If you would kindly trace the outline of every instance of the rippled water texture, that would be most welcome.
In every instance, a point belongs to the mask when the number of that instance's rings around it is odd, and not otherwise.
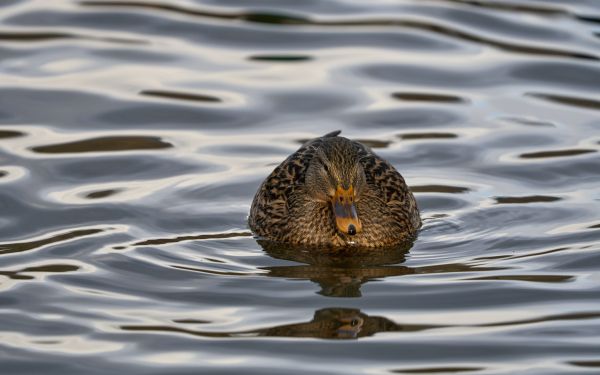
[[[600,4],[599,0],[497,1],[443,0],[306,0],[190,0],[186,1],[6,0],[0,2],[0,361],[3,374],[301,374],[444,374],[594,374],[600,372]],[[328,254],[259,245],[247,230],[246,215],[259,182],[304,140],[335,130],[369,145],[399,168],[417,196],[425,224],[412,249]]]

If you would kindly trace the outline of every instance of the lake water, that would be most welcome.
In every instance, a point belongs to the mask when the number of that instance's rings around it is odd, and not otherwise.
[[[600,4],[599,0],[499,1],[204,0],[192,1],[4,0],[0,6],[0,361],[3,374],[406,374],[598,374],[600,369]],[[360,254],[338,254],[260,247],[247,228],[246,218],[255,190],[272,169],[305,140],[338,129],[347,137],[364,141],[396,166],[416,194],[425,224],[411,249]]]

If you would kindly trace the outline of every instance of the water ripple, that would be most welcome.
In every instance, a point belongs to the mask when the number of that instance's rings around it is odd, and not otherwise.
[[[39,249],[47,245],[59,243],[93,235],[104,232],[111,228],[91,228],[89,229],[79,229],[70,231],[52,236],[42,238],[38,240],[33,241],[6,243],[0,243],[0,255],[23,252]]]
[[[428,102],[451,103],[462,103],[467,102],[467,100],[457,96],[439,94],[425,93],[416,93],[400,92],[391,94],[393,98],[404,101]]]
[[[48,153],[52,154],[73,153],[100,152],[130,151],[137,150],[149,150],[171,148],[173,145],[156,137],[124,136],[119,137],[101,137],[59,144],[46,145],[33,147],[32,151],[39,153]]]
[[[120,44],[145,44],[146,42],[142,40],[131,39],[112,37],[102,37],[78,35],[73,33],[54,32],[50,31],[46,32],[20,32],[14,31],[10,32],[6,31],[0,31],[0,40],[11,42],[25,43],[30,42],[43,42],[48,41],[76,39],[81,40],[99,41]]]
[[[422,368],[411,368],[392,370],[391,373],[408,374],[435,374],[440,373],[444,374],[449,373],[468,373],[478,371],[482,371],[486,369],[482,367],[424,367]]]
[[[213,96],[196,94],[179,92],[170,91],[154,90],[144,90],[140,92],[140,95],[155,97],[165,98],[179,100],[189,101],[210,102],[217,103],[222,101],[220,98]]]
[[[431,139],[448,139],[457,138],[459,135],[451,133],[433,132],[429,133],[411,133],[399,135],[400,138],[404,140],[410,140]]]
[[[552,202],[561,200],[562,198],[558,197],[548,196],[535,195],[535,196],[511,197],[495,197],[497,204],[525,204],[529,203],[548,202]]]
[[[206,234],[185,236],[181,236],[174,238],[155,239],[151,239],[135,243],[133,246],[138,246],[159,245],[189,241],[212,239],[228,238],[245,237],[252,236],[251,232],[234,232],[230,233],[226,233]]]
[[[48,274],[61,273],[74,272],[80,269],[80,267],[75,265],[65,264],[49,264],[47,265],[26,267],[19,270],[9,271],[0,271],[0,275],[2,275],[15,280],[32,280],[36,277],[28,274]]]
[[[24,133],[18,131],[10,130],[0,130],[0,139],[5,138],[12,138],[21,137],[25,135]]]
[[[544,151],[528,153],[521,154],[520,157],[524,159],[549,158],[574,156],[591,153],[595,153],[597,150],[587,149],[569,149],[565,150],[560,150]]]
[[[543,56],[553,56],[592,60],[599,60],[598,56],[584,52],[564,50],[508,42],[486,37],[456,28],[432,22],[412,20],[390,19],[379,19],[327,21],[311,19],[300,15],[271,13],[228,13],[189,8],[168,4],[127,1],[123,2],[103,1],[81,1],[81,5],[87,7],[93,7],[145,9],[178,14],[195,17],[204,17],[222,20],[231,20],[262,24],[269,24],[298,26],[341,27],[389,27],[410,29],[429,32],[459,39],[465,41],[478,43],[495,47],[510,52]]]
[[[590,99],[586,98],[581,98],[566,96],[535,93],[531,93],[528,95],[534,97],[561,104],[582,108],[596,110],[600,110],[600,101]]]

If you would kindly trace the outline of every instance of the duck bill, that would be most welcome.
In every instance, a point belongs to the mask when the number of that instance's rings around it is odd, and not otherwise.
[[[338,187],[334,195],[332,203],[333,203],[334,213],[338,230],[343,233],[350,235],[354,235],[362,231],[362,226],[357,213],[355,204],[353,186],[346,190]]]

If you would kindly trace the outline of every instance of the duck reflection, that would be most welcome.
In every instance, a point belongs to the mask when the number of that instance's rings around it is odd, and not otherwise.
[[[414,268],[398,265],[405,261],[405,257],[413,243],[409,243],[392,248],[370,249],[353,248],[341,249],[320,249],[292,247],[268,241],[258,241],[268,255],[274,258],[304,263],[300,265],[264,267],[262,269],[268,271],[267,276],[295,279],[308,279],[318,284],[321,288],[319,294],[331,297],[361,297],[361,285],[369,281],[391,276],[397,276],[415,273]]]
[[[333,339],[355,339],[374,335],[381,332],[413,332],[436,328],[438,326],[428,325],[410,325],[398,324],[384,317],[376,316],[370,316],[357,309],[347,308],[325,308],[316,311],[311,321],[276,326],[249,331],[231,332],[223,332],[192,330],[178,326],[120,326],[123,331],[158,332],[172,332],[204,337],[287,337]],[[189,321],[174,321],[180,324]]]
[[[282,337],[306,337],[328,339],[355,339],[363,337],[372,336],[380,332],[411,332],[434,328],[433,326],[419,325],[404,325],[398,324],[384,317],[378,316],[369,316],[357,309],[345,308],[326,308],[316,311],[311,321],[300,323],[278,326],[262,330],[257,332],[259,336]]]
[[[304,248],[292,247],[267,241],[257,240],[267,254],[274,258],[303,263],[298,265],[262,267],[261,269],[267,271],[266,276],[279,277],[289,279],[309,279],[320,286],[319,294],[330,297],[361,297],[361,286],[370,281],[382,279],[386,277],[417,274],[460,273],[472,272],[493,271],[505,269],[505,267],[487,267],[475,264],[459,263],[445,263],[413,267],[402,265],[412,245],[412,242],[391,248],[366,249],[360,248],[332,249]]]

